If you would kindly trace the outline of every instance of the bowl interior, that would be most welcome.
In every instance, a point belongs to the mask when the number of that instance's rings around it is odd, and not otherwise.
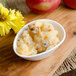
[[[52,23],[54,27],[58,32],[58,36],[61,42],[61,40],[62,40],[64,36],[64,32],[61,26],[59,26],[61,25],[54,22],[49,22]]]

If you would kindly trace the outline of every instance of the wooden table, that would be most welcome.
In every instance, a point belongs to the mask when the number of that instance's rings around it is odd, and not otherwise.
[[[74,34],[76,31],[76,10],[74,10],[67,8],[62,5],[61,4],[58,8],[51,13],[43,14],[40,15],[33,13],[32,12],[25,15],[25,20],[29,20],[27,21],[29,22],[33,20],[40,19],[50,19],[55,20],[60,23],[62,24],[65,29],[67,34],[66,39],[62,45],[54,52],[47,58],[40,61],[34,62],[30,61],[26,61],[26,60],[19,58],[21,57],[16,56],[14,52],[13,51],[12,46],[15,35],[13,31],[11,29],[11,32],[7,35],[4,37],[0,37],[0,76],[52,76],[53,74],[61,64],[67,57],[76,46],[76,35]]]

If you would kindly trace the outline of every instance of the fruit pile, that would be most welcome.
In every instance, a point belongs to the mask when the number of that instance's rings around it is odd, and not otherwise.
[[[27,5],[30,9],[31,10],[36,13],[41,13],[39,14],[43,13],[50,12],[57,8],[59,5],[61,1],[62,0],[32,0],[34,1],[30,0],[26,0],[26,3]],[[63,0],[64,4],[71,8],[72,8],[76,9],[76,0]]]

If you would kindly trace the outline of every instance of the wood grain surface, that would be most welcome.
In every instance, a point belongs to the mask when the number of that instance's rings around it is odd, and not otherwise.
[[[66,39],[62,45],[54,52],[47,58],[40,61],[34,62],[30,61],[26,61],[26,60],[19,58],[21,57],[16,56],[14,52],[13,51],[12,46],[15,35],[13,31],[11,29],[11,32],[7,35],[4,37],[0,37],[0,76],[52,76],[53,74],[61,64],[67,57],[76,46],[76,35],[73,33],[76,32],[76,10],[74,10],[67,8],[62,5],[60,5],[57,9],[50,13],[44,14],[39,15],[31,12],[25,15],[25,20],[29,20],[27,21],[29,22],[33,20],[40,19],[52,19],[57,21],[62,24],[65,29],[67,34]]]

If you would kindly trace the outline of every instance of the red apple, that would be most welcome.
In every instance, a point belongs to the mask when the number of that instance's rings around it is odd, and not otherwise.
[[[63,1],[65,4],[66,5],[71,8],[76,9],[76,0],[63,0]]]
[[[58,7],[59,3],[60,5],[61,0],[26,0],[26,3],[27,5],[30,9],[31,10],[36,13],[44,13],[49,12],[53,10]]]

